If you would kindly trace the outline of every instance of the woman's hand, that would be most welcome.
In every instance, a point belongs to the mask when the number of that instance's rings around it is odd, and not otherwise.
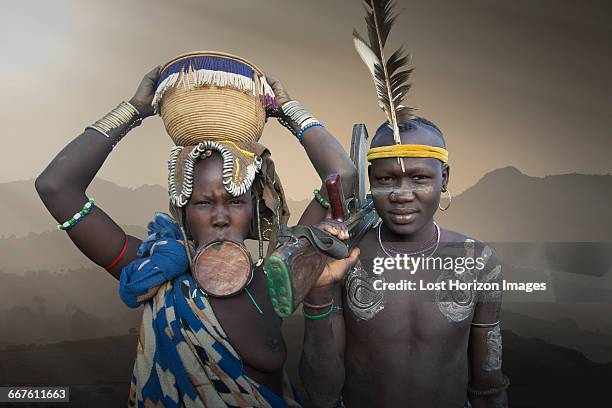
[[[133,97],[129,102],[139,111],[141,119],[151,116],[155,113],[152,106],[153,98],[155,94],[157,83],[160,73],[161,66],[158,66],[149,72],[144,76]]]
[[[266,80],[271,87],[275,95],[276,102],[278,107],[279,107],[278,111],[274,112],[270,112],[270,116],[277,117],[283,113],[280,111],[280,107],[287,102],[291,101],[291,98],[283,85],[279,80],[270,74],[266,74]]]
[[[315,282],[314,288],[318,288],[330,286],[341,280],[347,272],[358,260],[360,252],[359,248],[354,248],[347,258],[338,260],[330,257],[328,257],[324,270],[316,283]],[[344,223],[341,223],[331,219],[326,219],[315,226],[318,228],[341,240],[347,240],[349,237],[349,233]]]

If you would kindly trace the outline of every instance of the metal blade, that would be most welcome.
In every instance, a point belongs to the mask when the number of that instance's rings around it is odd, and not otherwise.
[[[354,124],[351,143],[350,157],[357,170],[357,176],[355,180],[354,191],[354,199],[351,203],[351,210],[358,210],[366,205],[366,182],[367,172],[366,157],[368,145],[368,134],[366,126],[363,124]]]

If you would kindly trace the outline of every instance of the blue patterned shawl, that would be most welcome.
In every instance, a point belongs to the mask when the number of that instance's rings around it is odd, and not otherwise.
[[[191,274],[178,226],[170,216],[157,212],[155,218],[148,226],[150,235],[142,244],[137,255],[142,257],[131,263],[122,270],[119,290],[121,299],[130,307],[144,306],[136,360],[133,372],[128,407],[247,407],[296,408],[301,406],[285,372],[283,397],[281,397],[249,378],[242,368],[242,362],[219,324],[207,299],[198,288]]]

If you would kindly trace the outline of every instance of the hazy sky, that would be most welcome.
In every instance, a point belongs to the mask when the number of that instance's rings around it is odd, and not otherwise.
[[[123,99],[130,99],[144,73],[180,53],[197,49],[227,51],[244,57],[282,79],[291,95],[312,112],[348,147],[353,122],[365,122],[372,133],[385,117],[376,105],[373,82],[352,47],[351,35],[353,26],[366,33],[360,0],[283,1],[279,0],[236,1],[83,0],[2,2],[0,17],[0,73],[3,95],[0,101],[4,154],[0,166],[0,182],[34,178],[66,143]],[[434,121],[444,131],[450,151],[452,171],[451,191],[458,193],[473,184],[487,171],[512,164],[529,175],[568,173],[610,173],[612,101],[612,13],[607,1],[575,2],[564,0],[503,1],[499,0],[398,1],[403,12],[390,36],[390,46],[404,45],[413,52],[414,88],[406,103],[419,109],[418,113]],[[166,183],[166,162],[171,144],[159,117],[153,117],[127,136],[114,151],[99,176],[125,186]],[[270,121],[261,140],[272,150],[289,198],[306,198],[319,183],[296,139],[274,121]]]

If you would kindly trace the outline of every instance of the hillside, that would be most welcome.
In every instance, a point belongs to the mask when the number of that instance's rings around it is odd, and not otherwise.
[[[612,217],[607,216],[612,198],[612,175],[594,175],[568,174],[540,177],[529,177],[513,167],[505,167],[486,174],[473,186],[453,199],[451,208],[446,213],[438,212],[438,219],[442,225],[450,229],[460,231],[487,241],[538,241],[551,242],[612,241]],[[450,186],[452,191],[452,176]]]
[[[104,209],[119,225],[133,225],[145,227],[156,211],[168,212],[168,197],[166,188],[158,185],[144,185],[135,189],[119,186],[111,182],[96,177],[87,191],[88,196],[94,198],[97,205]],[[34,180],[27,180],[4,183],[0,183],[0,237],[22,237],[32,233],[41,233],[56,229],[56,224],[45,208],[34,188]],[[289,200],[290,211],[295,214],[301,214],[307,203],[303,201]],[[293,219],[297,220],[297,215],[293,215]]]

